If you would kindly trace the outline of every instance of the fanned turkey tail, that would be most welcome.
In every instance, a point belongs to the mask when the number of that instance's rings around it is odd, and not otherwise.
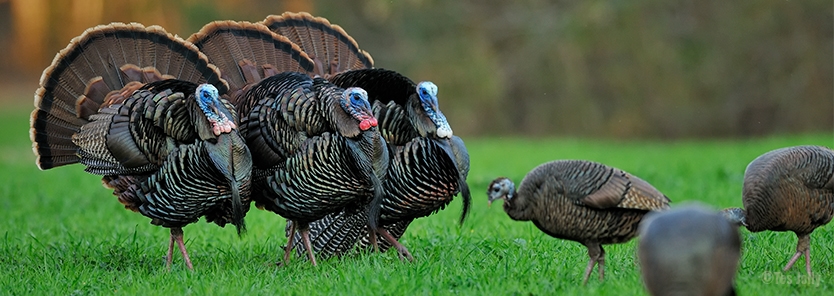
[[[328,78],[335,74],[349,70],[373,68],[373,60],[370,54],[359,48],[358,43],[339,26],[330,23],[327,19],[313,16],[305,12],[298,13],[286,12],[280,15],[271,15],[261,22],[274,32],[286,37],[292,42],[300,46],[303,51],[307,53],[316,64],[315,74]]]
[[[78,149],[72,138],[102,105],[111,104],[110,97],[124,98],[145,83],[170,78],[175,78],[200,83],[212,83],[223,93],[227,87],[218,75],[217,69],[207,62],[207,58],[198,52],[194,45],[168,33],[159,26],[145,26],[135,23],[112,23],[91,28],[72,40],[69,45],[58,53],[49,67],[44,71],[34,98],[35,110],[31,113],[30,126],[30,136],[33,143],[33,150],[37,157],[36,164],[42,170],[79,162]],[[122,96],[107,96],[115,91]]]
[[[215,21],[206,25],[199,31],[189,37],[188,41],[193,43],[223,72],[223,77],[230,85],[229,96],[232,103],[239,107],[238,100],[248,87],[264,79],[280,73],[290,71],[311,74],[314,68],[314,62],[298,46],[286,38],[271,31],[262,24],[245,22],[227,21]],[[249,110],[237,110],[242,114],[247,114]]]

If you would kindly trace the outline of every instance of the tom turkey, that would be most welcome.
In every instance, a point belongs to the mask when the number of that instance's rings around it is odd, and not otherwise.
[[[308,223],[345,208],[378,207],[382,197],[382,181],[385,177],[389,160],[387,147],[377,128],[377,120],[372,115],[365,90],[355,87],[340,88],[315,74],[314,61],[295,44],[260,24],[229,21],[217,21],[209,24],[189,38],[211,61],[219,66],[230,83],[231,100],[239,109],[241,133],[252,152],[255,163],[253,170],[253,199],[258,207],[271,211],[291,221],[292,232],[298,232],[309,251]],[[284,254],[284,262],[288,261],[294,243],[291,235]],[[365,219],[371,229],[376,229],[375,220]],[[315,266],[315,257],[310,250],[308,257]]]
[[[463,198],[462,224],[469,208],[470,196],[466,179],[469,168],[469,156],[463,141],[454,134],[438,103],[438,88],[434,83],[427,81],[417,83],[395,71],[372,68],[373,61],[342,28],[322,18],[305,13],[288,13],[266,17],[263,23],[275,32],[287,37],[314,59],[316,65],[326,65],[317,72],[327,76],[331,82],[340,87],[361,87],[367,91],[374,115],[380,123],[379,130],[388,144],[391,161],[383,186],[385,190],[378,214],[368,205],[364,208],[347,208],[310,224],[310,234],[314,249],[321,256],[340,255],[355,247],[366,248],[376,244],[375,233],[368,230],[366,221],[371,217],[379,217],[380,233],[385,240],[378,243],[383,250],[392,245],[396,248],[401,259],[413,260],[412,254],[398,240],[414,219],[427,216],[442,209],[451,202],[455,195],[461,194]]]
[[[84,164],[86,172],[103,176],[102,181],[126,208],[151,218],[151,223],[169,228],[171,232],[167,262],[170,269],[174,242],[176,242],[188,267],[193,268],[184,244],[182,227],[203,217],[221,226],[230,223],[236,226],[239,234],[245,230],[244,217],[248,209],[252,158],[238,132],[234,108],[220,96],[227,88],[218,71],[194,45],[155,26],[146,27],[140,24],[113,23],[88,29],[57,54],[52,63],[44,72],[35,96],[35,109],[31,115],[31,137],[38,167],[45,170],[76,163]]]

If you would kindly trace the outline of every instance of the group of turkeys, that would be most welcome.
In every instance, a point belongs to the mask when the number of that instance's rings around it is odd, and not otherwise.
[[[202,217],[221,226],[231,223],[240,235],[245,229],[244,219],[251,203],[288,219],[284,263],[295,249],[316,265],[315,256],[338,256],[354,249],[396,249],[401,259],[414,260],[407,248],[398,241],[412,221],[443,209],[457,194],[463,198],[462,224],[469,210],[470,196],[467,180],[470,158],[462,140],[456,136],[438,106],[437,85],[428,81],[416,83],[397,72],[374,67],[373,59],[340,27],[308,13],[271,15],[261,22],[214,21],[186,39],[167,33],[162,27],[119,23],[92,27],[71,41],[44,71],[35,98],[30,133],[39,168],[46,169],[81,162],[87,172],[103,176],[102,181],[126,208],[151,218],[151,223],[171,229],[167,263],[170,268],[175,242],[189,268],[193,268],[184,245],[182,227]],[[585,282],[596,264],[601,280],[604,273],[604,244],[627,242],[641,232],[638,253],[648,290],[662,295],[666,289],[731,289],[741,246],[736,223],[752,230],[795,231],[800,241],[787,269],[803,254],[810,275],[809,233],[830,220],[834,211],[834,151],[824,147],[806,146],[775,150],[752,161],[745,175],[743,201],[746,209],[728,209],[721,213],[698,207],[669,210],[669,199],[648,183],[621,170],[590,161],[553,161],[533,169],[517,187],[507,178],[494,179],[488,190],[489,202],[503,198],[505,211],[513,220],[529,220],[550,236],[577,241],[588,247],[590,261],[584,274]]]

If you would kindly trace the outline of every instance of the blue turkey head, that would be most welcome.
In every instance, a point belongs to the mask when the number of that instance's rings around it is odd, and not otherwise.
[[[344,92],[340,102],[344,110],[358,121],[360,129],[364,131],[377,126],[377,119],[373,116],[367,93],[364,89],[357,87],[348,87]]]
[[[436,133],[439,138],[450,138],[453,134],[452,130],[445,117],[439,108],[437,97],[438,89],[436,85],[429,81],[423,81],[418,84],[416,89],[421,103],[424,110],[429,117],[436,126]]]
[[[236,127],[235,123],[228,118],[221,110],[224,110],[225,108],[220,100],[218,89],[214,86],[210,84],[201,84],[196,88],[195,95],[198,105],[208,120],[211,124],[213,133],[217,136],[223,133],[229,133]]]

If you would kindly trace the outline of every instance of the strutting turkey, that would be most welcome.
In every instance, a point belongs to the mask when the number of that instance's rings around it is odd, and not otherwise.
[[[316,72],[315,62],[295,44],[260,24],[230,21],[217,21],[208,24],[188,39],[207,55],[210,61],[219,66],[230,85],[231,100],[241,114],[240,125],[241,133],[252,152],[254,161],[252,197],[258,207],[271,211],[291,221],[292,232],[299,232],[304,245],[309,246],[308,223],[345,208],[357,208],[380,203],[382,194],[382,182],[385,178],[389,160],[386,144],[376,127],[378,122],[372,115],[365,90],[355,87],[341,88],[328,82]],[[284,254],[284,262],[288,261],[294,242],[291,236]],[[366,224],[376,230],[375,221],[367,219]],[[315,255],[308,251],[308,257],[315,266]]]
[[[372,68],[372,60],[341,27],[329,23],[326,19],[303,13],[285,13],[267,17],[262,23],[275,32],[287,37],[315,60],[319,73],[328,76],[331,82],[341,87],[361,87],[368,92],[374,115],[379,121],[379,129],[389,146],[391,161],[384,184],[385,194],[378,213],[374,212],[369,205],[363,209],[347,208],[310,224],[310,233],[314,250],[321,256],[341,255],[355,247],[362,249],[376,244],[374,233],[368,230],[365,221],[371,217],[379,220],[379,233],[386,239],[378,244],[385,250],[393,244],[401,258],[413,259],[412,255],[398,240],[414,219],[427,216],[445,207],[458,192],[463,196],[462,224],[469,208],[470,196],[466,179],[469,168],[469,156],[463,141],[454,135],[448,121],[439,108],[437,97],[438,88],[435,84],[427,81],[416,83],[395,71]]]
[[[38,167],[44,170],[75,163],[84,164],[87,172],[103,176],[102,181],[127,208],[150,218],[152,224],[170,228],[171,234],[167,262],[169,269],[172,261],[173,243],[177,243],[188,267],[194,268],[184,246],[182,227],[203,217],[221,226],[230,223],[236,226],[239,234],[245,230],[244,217],[248,209],[252,158],[237,130],[236,115],[232,105],[219,97],[228,87],[218,71],[193,44],[166,32],[161,27],[136,24],[113,23],[88,29],[57,54],[51,65],[45,70],[35,95],[35,109],[32,113],[30,134]]]

